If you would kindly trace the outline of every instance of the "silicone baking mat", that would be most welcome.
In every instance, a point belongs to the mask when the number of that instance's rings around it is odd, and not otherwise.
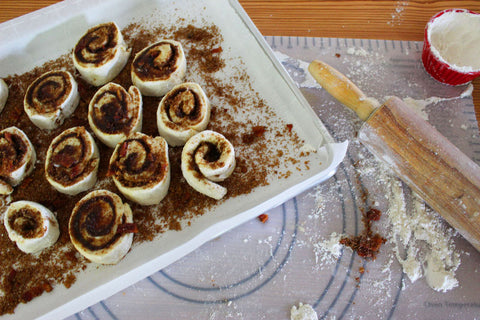
[[[478,271],[480,254],[459,236],[446,226],[444,233],[451,236],[450,251],[462,261],[454,273],[459,286],[444,293],[431,289],[424,276],[413,282],[406,276],[394,253],[387,212],[392,205],[392,177],[356,140],[355,134],[361,125],[354,114],[336,102],[310,78],[306,69],[307,63],[314,59],[321,59],[337,68],[353,80],[365,92],[381,101],[393,94],[416,105],[419,112],[440,131],[469,156],[480,164],[480,142],[472,99],[468,93],[469,87],[447,87],[432,80],[423,69],[420,58],[422,42],[318,38],[267,37],[267,41],[337,142],[348,139],[350,143],[347,156],[334,177],[267,213],[270,218],[264,223],[254,219],[207,243],[187,256],[149,277],[69,318],[76,319],[290,319],[290,307],[301,302],[311,304],[321,319],[391,319],[408,318],[441,319],[473,318],[480,314],[480,275]],[[361,214],[370,207],[375,207],[385,213],[374,229],[390,240],[382,247],[376,261],[365,261],[348,249],[339,250],[338,257],[322,249],[334,233],[352,235],[361,233],[363,229]],[[407,188],[401,188],[409,200],[411,196]],[[431,250],[425,242],[425,251]]]

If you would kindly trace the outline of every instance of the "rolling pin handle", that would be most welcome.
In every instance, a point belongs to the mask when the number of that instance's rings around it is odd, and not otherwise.
[[[323,62],[315,59],[309,66],[308,69],[317,82],[328,92],[340,102],[352,110],[356,112],[360,119],[364,121],[367,120],[370,115],[380,104],[374,99],[368,97],[352,82],[340,72],[334,68]]]

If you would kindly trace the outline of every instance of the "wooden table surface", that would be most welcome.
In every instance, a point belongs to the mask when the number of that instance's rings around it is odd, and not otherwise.
[[[249,0],[239,0],[244,8],[263,35],[303,36],[322,37],[355,38],[422,41],[424,28],[429,18],[437,12],[447,8],[464,8],[480,12],[480,1],[476,0],[472,1],[435,1],[431,0],[403,1],[365,0],[316,0],[298,1],[276,0],[265,1]],[[60,1],[58,0],[0,0],[0,23]],[[477,119],[480,120],[480,77],[473,82],[474,86],[473,98]]]

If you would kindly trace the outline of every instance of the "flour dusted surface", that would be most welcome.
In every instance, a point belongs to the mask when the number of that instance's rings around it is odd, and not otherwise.
[[[387,229],[384,235],[393,246],[392,251],[386,254],[393,254],[412,283],[424,277],[427,284],[434,290],[442,292],[448,291],[458,286],[458,281],[455,273],[460,264],[460,254],[456,252],[453,240],[456,233],[416,195],[403,185],[389,168],[370,155],[359,143],[355,136],[350,136],[351,145],[359,146],[361,161],[357,162],[356,170],[359,177],[373,180],[383,185],[387,192],[385,196],[388,204],[385,216],[387,221]],[[339,258],[342,246],[337,242],[343,235],[333,231],[333,233],[312,244],[316,263],[320,265],[331,264]],[[407,96],[403,100],[426,120],[428,120],[427,106],[445,101],[465,98],[471,95],[471,86],[467,86],[460,95],[448,98],[432,97],[424,99],[415,99]],[[372,69],[378,60],[378,54],[370,53],[363,49],[349,48],[347,52],[348,58],[352,56],[366,59],[364,63],[353,63],[356,67],[351,70],[347,76],[357,76]],[[332,201],[332,195],[323,195],[324,190],[320,187],[314,197],[322,201],[317,202],[316,214],[329,214],[320,212],[325,208],[325,202]],[[303,61],[295,62],[287,55],[280,53],[276,53],[278,59],[285,64],[294,63],[298,69],[302,69],[309,64]],[[303,82],[297,81],[299,87],[321,87],[317,84],[313,84],[307,71]],[[333,130],[340,134],[351,135],[348,128],[338,121]],[[407,208],[407,198],[412,200],[413,206]]]

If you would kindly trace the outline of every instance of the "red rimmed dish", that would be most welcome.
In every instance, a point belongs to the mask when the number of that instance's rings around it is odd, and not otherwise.
[[[480,34],[475,31],[480,24],[480,14],[467,9],[446,9],[433,16],[426,25],[424,36],[424,45],[422,55],[422,60],[426,71],[435,79],[443,83],[451,85],[460,85],[465,84],[480,76],[480,61],[478,58],[480,55]]]

